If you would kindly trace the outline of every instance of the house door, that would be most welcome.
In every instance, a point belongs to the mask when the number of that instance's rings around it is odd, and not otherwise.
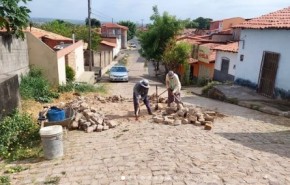
[[[258,88],[258,92],[265,96],[270,97],[272,98],[273,96],[275,85],[276,76],[278,67],[279,57],[280,56],[278,53],[268,52],[264,52],[263,60],[262,62],[260,74],[259,84]]]
[[[221,68],[222,75],[223,73],[226,77],[228,75],[229,67],[229,60],[227,59],[222,59]]]

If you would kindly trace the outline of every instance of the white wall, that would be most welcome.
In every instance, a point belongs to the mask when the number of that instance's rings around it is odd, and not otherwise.
[[[237,53],[230,52],[218,51],[217,52],[215,63],[215,69],[220,71],[221,69],[222,59],[224,58],[228,58],[230,60],[229,65],[229,69],[228,74],[235,76],[235,71],[234,66],[236,66],[237,60],[237,55],[238,57]]]
[[[58,78],[59,82],[57,82],[61,85],[65,85],[66,83],[66,75],[65,70],[66,72],[65,65],[65,58],[64,56],[60,58],[59,57],[57,61],[58,67],[58,76],[59,74]]]
[[[114,57],[120,52],[121,48],[121,41],[120,37],[117,37],[116,42],[117,42],[117,46],[113,49],[113,57]]]
[[[79,46],[75,51],[76,68],[75,73],[76,71],[76,76],[75,74],[76,79],[79,78],[84,71],[84,59],[83,48],[83,44],[80,48]]]
[[[237,62],[235,79],[240,78],[253,82],[258,84],[260,69],[264,50],[267,51],[280,53],[280,57],[278,69],[276,79],[276,83],[275,87],[284,89],[285,90],[290,90],[289,76],[290,66],[290,51],[289,47],[290,41],[290,30],[242,30],[241,33],[240,40],[245,40],[239,42],[238,63]],[[241,63],[239,57],[242,53],[244,55],[244,59]]]

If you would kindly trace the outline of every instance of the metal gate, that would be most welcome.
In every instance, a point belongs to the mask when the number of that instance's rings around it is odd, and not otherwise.
[[[275,83],[278,66],[279,59],[280,55],[278,53],[268,52],[264,52],[263,60],[262,63],[261,67],[259,83],[258,92],[263,95],[272,98],[274,94]]]

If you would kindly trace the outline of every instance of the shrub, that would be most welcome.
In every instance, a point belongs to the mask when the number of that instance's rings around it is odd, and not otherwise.
[[[0,184],[3,185],[10,185],[10,177],[8,176],[0,176]]]
[[[207,95],[210,89],[211,89],[216,85],[218,85],[222,83],[215,81],[211,81],[213,82],[210,82],[205,86],[202,88],[202,93],[203,95]]]
[[[49,102],[54,98],[58,98],[59,94],[53,91],[49,83],[42,75],[41,69],[31,68],[30,72],[25,76],[21,76],[20,93],[22,98],[25,99],[35,99],[36,101],[43,102]]]
[[[197,86],[202,87],[207,85],[211,80],[207,78],[203,77],[199,78],[197,80]]]
[[[25,114],[21,114],[17,111],[12,115],[4,118],[0,123],[0,156],[5,159],[9,159],[14,160],[32,157],[35,156],[34,149],[39,146],[40,143],[39,126],[33,122],[33,120],[30,115]]]
[[[75,72],[71,67],[66,65],[66,76],[67,82],[71,82],[75,80]]]

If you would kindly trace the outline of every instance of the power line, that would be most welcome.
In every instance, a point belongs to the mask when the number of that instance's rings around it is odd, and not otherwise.
[[[98,18],[100,17],[108,20],[112,18],[111,17],[107,18],[109,17],[103,17],[105,16],[98,15],[92,12],[90,13],[94,15]]]
[[[111,19],[112,17],[101,12],[95,9],[94,10],[93,8],[94,12],[96,12],[96,14],[98,14],[102,16],[107,17]]]

